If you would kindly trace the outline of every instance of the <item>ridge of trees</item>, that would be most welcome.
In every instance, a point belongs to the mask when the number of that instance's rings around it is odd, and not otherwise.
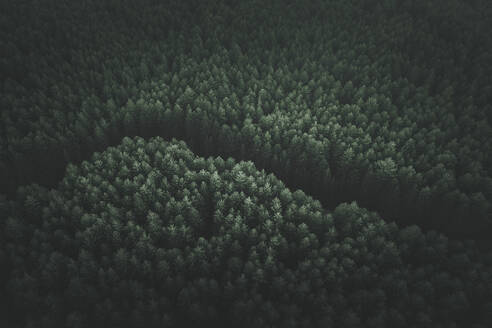
[[[35,184],[18,188],[16,200],[0,199],[0,212],[7,219],[0,221],[0,236],[4,241],[0,249],[0,264],[10,316],[22,327],[191,327],[195,325],[221,327],[405,327],[418,326],[449,327],[488,327],[492,305],[492,254],[480,253],[473,242],[450,241],[444,235],[433,232],[423,233],[416,225],[399,230],[394,223],[385,223],[377,214],[360,207],[354,202],[341,204],[332,211],[326,211],[321,204],[300,190],[292,191],[273,175],[257,170],[253,162],[237,162],[233,159],[197,157],[181,140],[166,141],[159,137],[149,139],[125,137],[120,145],[93,154],[90,160],[66,168],[65,176],[56,188],[50,190]]]

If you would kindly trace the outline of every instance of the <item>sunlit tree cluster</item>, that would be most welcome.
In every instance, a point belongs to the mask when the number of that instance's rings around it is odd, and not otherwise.
[[[361,208],[355,203],[343,203],[330,213],[319,203],[299,190],[293,192],[274,176],[257,170],[252,162],[237,162],[231,159],[197,157],[181,142],[154,138],[147,142],[138,138],[125,138],[119,147],[111,147],[76,166],[70,164],[58,188],[49,191],[37,184],[18,189],[16,201],[8,201],[1,207],[7,218],[1,227],[5,238],[3,263],[6,268],[7,294],[14,309],[29,327],[164,327],[176,327],[196,325],[254,327],[402,327],[418,326],[451,327],[465,323],[483,324],[489,320],[492,258],[480,257],[475,245],[449,241],[445,236],[434,233],[423,233],[415,226],[399,230],[395,224],[387,224],[376,214]]]

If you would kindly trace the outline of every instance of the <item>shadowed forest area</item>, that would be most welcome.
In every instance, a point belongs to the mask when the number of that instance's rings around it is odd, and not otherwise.
[[[492,7],[489,1],[441,0],[312,0],[215,0],[84,0],[78,1],[24,0],[0,2],[0,326],[11,327],[452,327],[486,328],[492,324]]]

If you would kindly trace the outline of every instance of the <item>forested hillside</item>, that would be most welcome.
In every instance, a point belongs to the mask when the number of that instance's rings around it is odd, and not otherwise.
[[[173,327],[198,325],[264,327],[486,327],[492,324],[492,76],[492,5],[482,0],[383,1],[371,0],[257,1],[121,0],[41,1],[25,0],[0,2],[0,270],[2,321],[14,327]]]

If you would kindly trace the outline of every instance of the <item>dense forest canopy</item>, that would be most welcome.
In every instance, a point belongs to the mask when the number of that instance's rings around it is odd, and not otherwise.
[[[181,141],[166,142],[160,137],[146,140],[125,138],[121,145],[93,155],[90,162],[85,161],[79,166],[69,165],[64,178],[57,188],[49,191],[38,185],[18,188],[17,202],[8,202],[2,206],[8,217],[3,226],[7,243],[7,267],[12,267],[6,293],[13,295],[13,307],[23,311],[27,326],[85,326],[116,327],[129,324],[136,327],[151,326],[236,325],[241,322],[246,326],[293,326],[380,327],[384,325],[395,327],[433,324],[445,326],[489,320],[492,291],[492,257],[481,257],[473,245],[448,241],[444,236],[433,233],[424,234],[415,226],[399,230],[394,223],[388,225],[377,215],[361,208],[355,203],[340,205],[331,213],[323,209],[321,204],[299,190],[292,192],[273,175],[258,171],[252,162],[236,162],[232,159],[196,157]]]
[[[492,269],[491,264],[492,196],[492,5],[486,0],[394,0],[234,1],[122,0],[43,1],[27,0],[0,3],[0,274],[4,324],[23,327],[185,326],[194,324],[299,327],[487,327],[492,321]]]

